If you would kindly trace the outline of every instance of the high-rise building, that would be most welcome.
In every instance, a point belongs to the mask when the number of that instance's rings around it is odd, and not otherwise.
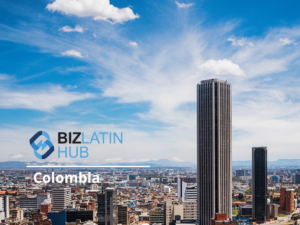
[[[300,184],[300,174],[297,174],[297,172],[294,176],[294,183],[296,184]]]
[[[1,196],[0,199],[0,218],[1,220],[5,220],[5,219],[10,217],[9,201],[9,196],[7,195],[5,196]]]
[[[188,201],[184,201],[182,202],[183,206],[183,218],[181,219],[186,220],[197,220],[197,201],[195,200],[192,200]]]
[[[232,199],[231,195],[232,189],[232,131],[231,94],[231,85],[226,81],[215,79],[201,81],[197,86],[197,160],[198,206],[198,221],[199,225],[211,225],[211,218],[214,218],[215,213],[226,213],[230,219],[232,216]]]
[[[45,201],[43,200],[50,199],[50,195],[48,194],[41,194],[37,195],[34,195],[25,197],[21,197],[19,203],[19,207],[25,209],[31,209],[40,210],[41,204],[41,203]]]
[[[264,223],[266,222],[267,212],[267,147],[253,147],[252,150],[252,206],[253,204],[252,211],[252,217],[256,222],[257,223]]]
[[[179,216],[183,217],[183,205],[181,204],[177,201],[172,201],[172,199],[166,199],[164,203],[165,222],[166,225],[167,225],[174,220],[176,215],[181,215]]]
[[[118,205],[118,224],[127,225],[129,225],[129,220],[128,207],[125,203],[125,205]]]
[[[295,209],[294,204],[294,195],[293,190],[284,188],[281,188],[280,193],[280,202],[279,213],[290,213],[294,212]]]
[[[71,200],[71,188],[63,188],[59,189],[53,189],[52,192],[53,203],[52,207],[52,211],[61,211],[65,209]]]
[[[166,225],[165,220],[165,218],[164,211],[160,209],[154,209],[149,212],[149,225],[158,224]]]
[[[97,213],[98,219],[98,225],[117,225],[118,221],[117,214],[118,207],[117,204],[117,192],[115,188],[107,188],[106,187],[105,192],[100,193],[97,195],[98,201],[98,215]]]
[[[51,200],[45,200],[45,201],[41,203],[40,212],[41,212],[45,213],[46,216],[48,216],[48,212],[51,212]]]
[[[59,212],[49,212],[48,215],[48,219],[51,219],[53,225],[65,225],[67,221],[66,211],[61,211]]]
[[[182,197],[182,201],[186,201],[189,200],[194,201],[192,200],[197,200],[197,186],[198,185],[185,182],[180,178],[178,178],[177,181],[177,194],[178,202]]]
[[[248,170],[242,169],[240,170],[236,170],[236,176],[241,177],[245,176],[249,176],[249,174]]]

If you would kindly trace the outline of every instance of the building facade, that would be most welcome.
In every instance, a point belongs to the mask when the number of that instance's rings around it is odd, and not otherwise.
[[[172,201],[172,199],[166,199],[164,203],[164,208],[165,220],[165,224],[167,225],[174,220],[176,215],[180,215],[182,219],[183,215],[183,205],[181,204],[177,201]]]
[[[197,158],[198,208],[198,221],[199,225],[210,225],[215,213],[226,213],[230,219],[232,216],[232,199],[231,195],[232,183],[232,124],[231,101],[231,85],[226,81],[215,79],[202,81],[197,86]]]
[[[182,202],[183,208],[183,215],[182,219],[185,220],[197,220],[197,202],[196,200],[193,200],[189,201],[184,201]]]
[[[252,150],[252,206],[253,204],[252,211],[252,219],[256,221],[256,223],[264,223],[266,222],[267,212],[267,147],[253,147]]]
[[[163,225],[167,224],[165,222],[165,218],[164,211],[160,209],[155,209],[149,212],[149,225],[157,224],[161,224]]]
[[[285,188],[281,188],[280,193],[280,202],[279,213],[290,213],[294,212],[295,209],[294,204],[294,195],[293,191]]]
[[[117,203],[117,192],[115,188],[107,188],[106,187],[105,192],[97,194],[98,202],[98,210],[97,214],[98,218],[98,225],[117,225],[118,221],[117,215],[118,216],[117,212],[118,208]]]
[[[118,205],[118,224],[127,225],[129,225],[129,221],[128,206],[126,205]]]
[[[63,188],[59,189],[53,189],[52,192],[53,203],[52,207],[52,211],[61,211],[65,209],[71,200],[71,188]]]

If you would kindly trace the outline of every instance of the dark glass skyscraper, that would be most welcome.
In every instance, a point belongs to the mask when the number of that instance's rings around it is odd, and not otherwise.
[[[117,225],[118,223],[117,212],[118,214],[117,197],[117,193],[115,188],[106,188],[104,192],[97,195],[98,201],[98,225]]]
[[[226,213],[230,219],[232,216],[232,160],[232,124],[231,101],[231,85],[226,81],[215,79],[201,81],[197,86],[197,162],[198,204],[198,219],[199,225],[211,225],[211,218],[214,218],[215,213]]]
[[[253,207],[252,212],[252,217],[256,222],[257,223],[264,223],[266,222],[267,210],[267,147],[253,147],[252,150],[252,203]]]

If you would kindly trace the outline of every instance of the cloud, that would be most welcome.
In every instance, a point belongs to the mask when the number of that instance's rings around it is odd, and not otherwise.
[[[83,57],[81,53],[75,50],[68,50],[62,53],[63,56],[72,56],[76,57],[83,58]]]
[[[211,59],[207,61],[199,66],[197,67],[200,69],[215,75],[229,75],[244,76],[245,74],[243,70],[238,65],[234,63],[230,60],[225,59],[221,60],[215,60]]]
[[[8,158],[9,160],[16,161],[21,161],[28,160],[28,155],[24,152],[20,152],[15,154],[10,154]]]
[[[12,79],[12,76],[10,76],[6,74],[0,74],[0,80],[8,80]]]
[[[62,30],[64,32],[78,32],[82,33],[83,32],[83,28],[79,25],[76,25],[75,28],[71,28],[70,26],[65,26],[59,29],[60,30]]]
[[[183,160],[176,157],[174,157],[170,159],[171,161],[182,162],[183,162]]]
[[[246,39],[245,38],[237,39],[232,38],[228,38],[227,41],[231,41],[232,43],[232,45],[236,45],[243,46],[246,44],[252,46],[253,46],[255,45],[251,42],[246,42]]]
[[[130,40],[129,45],[136,47],[139,45],[135,42],[131,41]]]
[[[80,101],[91,98],[95,98],[94,94],[89,93],[69,92],[64,90],[59,86],[54,87],[44,87],[41,89],[35,89],[31,88],[28,90],[22,90],[18,91],[14,90],[7,90],[2,88],[0,92],[0,108],[11,109],[23,108],[24,109],[32,109],[42,111],[50,111],[58,107],[67,106],[73,102]]]
[[[188,8],[194,5],[194,3],[190,3],[186,4],[184,3],[180,3],[176,1],[175,2],[178,8]]]
[[[109,158],[104,160],[107,162],[120,162],[123,160],[120,158]]]
[[[69,15],[75,15],[79,17],[93,17],[94,20],[101,20],[113,23],[121,23],[139,18],[139,15],[134,13],[130,7],[122,8],[118,8],[110,4],[110,0],[55,0],[54,2],[47,5],[46,9],[47,9],[53,12],[57,11]]]
[[[294,41],[295,40],[291,40],[287,38],[279,38],[279,41],[283,43],[283,45],[289,45],[293,43]]]

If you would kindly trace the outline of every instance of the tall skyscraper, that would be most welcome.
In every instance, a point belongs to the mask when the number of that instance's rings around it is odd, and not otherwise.
[[[117,225],[118,221],[118,215],[117,196],[117,192],[115,188],[106,188],[104,192],[97,195],[98,201],[98,225]]]
[[[199,225],[211,225],[211,218],[214,218],[215,213],[226,213],[230,219],[232,216],[232,199],[231,195],[232,181],[232,124],[231,101],[231,85],[226,81],[215,79],[201,81],[197,86],[197,159],[198,207],[198,219]]]
[[[71,188],[62,188],[60,189],[53,189],[52,192],[53,203],[52,207],[52,211],[61,211],[65,209],[70,202],[71,200]]]
[[[264,223],[266,222],[267,212],[267,147],[253,147],[252,150],[252,217],[256,222],[257,223]]]

